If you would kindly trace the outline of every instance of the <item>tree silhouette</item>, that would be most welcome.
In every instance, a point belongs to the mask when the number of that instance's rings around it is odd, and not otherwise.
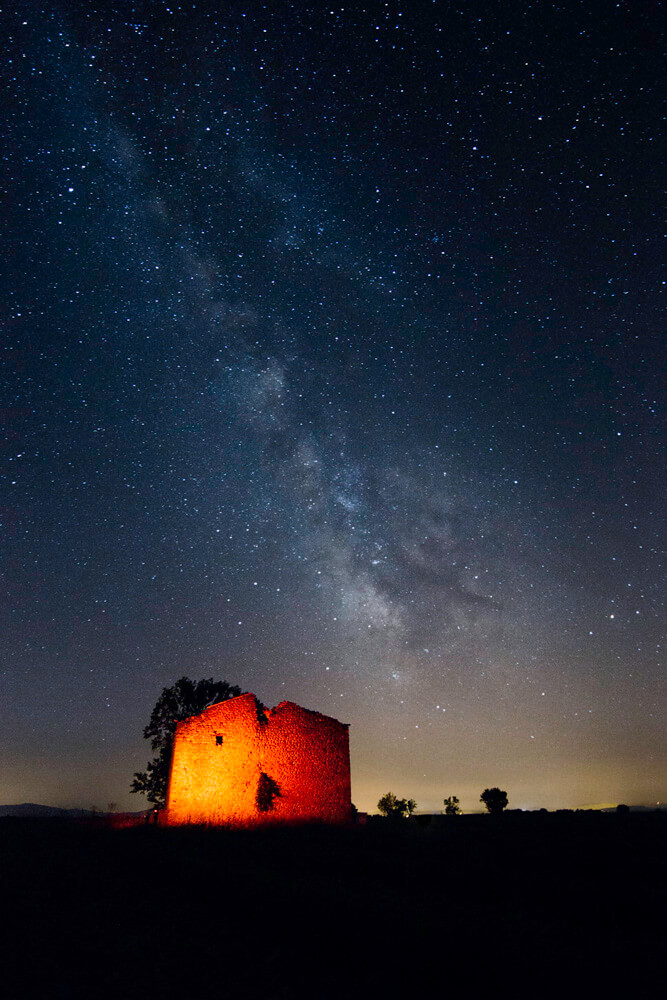
[[[164,688],[152,712],[149,723],[144,730],[144,738],[150,739],[154,757],[148,762],[146,772],[135,772],[130,791],[146,795],[148,801],[161,808],[165,804],[174,737],[177,722],[199,713],[209,706],[241,694],[241,689],[224,681],[209,679],[195,681],[183,676],[172,687]]]
[[[281,793],[278,783],[267,774],[262,771],[258,784],[256,795],[256,802],[258,810],[262,812],[267,812],[273,810],[273,801],[275,797],[280,797]]]
[[[451,816],[459,815],[461,813],[461,809],[459,805],[459,799],[455,796],[451,796],[444,799],[445,810],[445,814]]]
[[[497,787],[484,789],[480,797],[480,801],[483,802],[488,812],[494,815],[500,815],[508,804],[508,797],[506,792]]]
[[[378,802],[378,809],[381,814],[387,818],[394,819],[405,818],[411,816],[418,806],[414,799],[399,799],[392,793],[388,791]]]

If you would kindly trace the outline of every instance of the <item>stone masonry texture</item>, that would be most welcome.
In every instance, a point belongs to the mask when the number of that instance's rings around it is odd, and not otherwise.
[[[265,709],[252,694],[248,693],[211,706],[198,715],[179,723],[176,731],[164,821],[168,824],[199,823],[251,826],[269,823],[325,822],[334,824],[348,822],[351,812],[350,771],[348,726],[336,720],[286,701],[271,709]]]

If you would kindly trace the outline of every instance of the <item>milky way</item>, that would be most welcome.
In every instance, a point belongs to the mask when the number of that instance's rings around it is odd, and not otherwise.
[[[272,705],[285,697],[351,723],[353,799],[367,809],[389,788],[435,810],[450,793],[472,810],[484,786],[500,784],[516,808],[656,801],[667,794],[661,623],[662,393],[658,258],[658,51],[652,6],[474,2],[391,4],[325,8],[318,4],[23,4],[5,14],[3,313],[2,612],[0,643],[0,800],[140,808],[128,782],[148,756],[140,734],[161,688],[183,675],[227,679]]]

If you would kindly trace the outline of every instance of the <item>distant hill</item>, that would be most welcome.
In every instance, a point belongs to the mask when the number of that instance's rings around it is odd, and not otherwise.
[[[12,805],[0,805],[0,818],[7,817],[34,818],[60,818],[64,819],[83,818],[98,816],[124,816],[128,817],[135,816],[139,817],[145,815],[146,809],[131,813],[126,812],[113,814],[83,809],[68,809],[31,803],[23,803]]]
[[[14,805],[0,805],[0,817],[12,816],[17,817],[44,818],[67,818],[84,817],[93,815],[92,811],[80,809],[66,809],[32,803],[23,803]]]

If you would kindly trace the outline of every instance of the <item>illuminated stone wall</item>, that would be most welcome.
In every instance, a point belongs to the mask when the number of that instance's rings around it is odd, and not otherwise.
[[[305,709],[291,702],[283,702],[273,709],[265,710],[252,694],[245,694],[210,707],[200,714],[179,723],[176,731],[165,818],[167,824],[194,823],[219,823],[249,825],[277,822],[347,822],[351,813],[348,727],[334,719]]]

